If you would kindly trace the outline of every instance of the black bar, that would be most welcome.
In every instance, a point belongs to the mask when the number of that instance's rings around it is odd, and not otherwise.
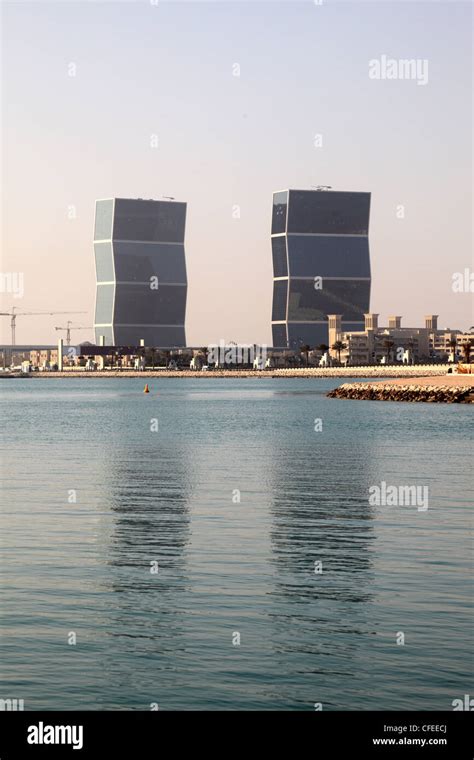
[[[23,757],[92,758],[142,758],[179,755],[191,750],[195,756],[203,752],[221,758],[239,753],[243,758],[263,752],[291,758],[311,758],[370,757],[449,758],[455,760],[473,760],[473,724],[471,712],[460,711],[446,712],[340,712],[336,711],[276,712],[171,712],[157,710],[148,712],[131,711],[109,712],[39,712],[0,712],[0,760],[16,760]],[[66,740],[70,743],[46,743],[49,739]],[[28,743],[33,741],[42,739],[43,743]],[[64,731],[55,728],[63,726]]]

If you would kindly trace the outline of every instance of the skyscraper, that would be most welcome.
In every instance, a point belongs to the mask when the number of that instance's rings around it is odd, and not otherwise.
[[[96,201],[94,242],[97,288],[94,328],[97,343],[103,334],[107,345],[138,345],[143,338],[146,346],[186,346],[184,325],[187,291],[187,281],[184,246],[186,203],[166,201],[115,198]]]
[[[369,312],[371,279],[368,234],[371,193],[312,190],[286,190],[274,193],[271,235],[274,277],[273,284],[272,337],[274,346],[287,346],[295,348],[305,343],[313,347],[328,341],[328,314],[341,314],[344,331],[364,330],[364,313]]]

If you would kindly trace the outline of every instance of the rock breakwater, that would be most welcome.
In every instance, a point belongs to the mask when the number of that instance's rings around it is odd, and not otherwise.
[[[430,385],[425,383],[421,384],[359,383],[346,383],[327,393],[328,397],[365,400],[445,403],[474,403],[474,385],[444,385],[440,384]]]

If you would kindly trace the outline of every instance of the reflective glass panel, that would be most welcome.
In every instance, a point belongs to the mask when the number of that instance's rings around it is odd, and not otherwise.
[[[286,325],[272,325],[272,339],[274,347],[286,347],[287,345]]]
[[[287,276],[287,263],[286,240],[285,236],[280,236],[278,237],[272,237],[272,249],[273,263],[274,277]]]
[[[164,242],[184,242],[186,204],[163,201],[115,199],[114,228],[113,237],[117,240],[130,240]]]
[[[95,337],[96,345],[100,345],[100,336],[105,336],[105,345],[113,345],[113,341],[112,328],[107,326],[103,326],[95,328]]]
[[[116,342],[120,345],[130,345],[139,346],[141,338],[145,341],[145,346],[154,347],[163,347],[186,346],[185,330],[184,326],[180,326],[162,327],[158,326],[146,327],[121,327],[119,326],[115,328]]]
[[[288,343],[290,348],[296,349],[303,345],[309,345],[311,348],[315,348],[322,344],[328,345],[328,329],[327,324],[296,324],[288,323],[288,330],[289,339]]]
[[[286,319],[286,310],[288,281],[284,280],[282,281],[274,281],[273,288],[273,300],[272,321],[280,321]]]
[[[95,260],[96,268],[96,278],[97,282],[109,282],[114,281],[114,273],[112,255],[112,244],[109,242],[104,242],[100,243],[94,243]]]
[[[369,310],[370,282],[366,281],[344,280],[339,281],[323,279],[321,290],[315,289],[313,280],[290,280],[289,311],[288,320],[325,320],[328,314],[342,314],[344,320],[364,320],[363,314]]]
[[[113,205],[113,200],[100,200],[96,202],[94,240],[110,240],[112,231]]]
[[[285,232],[286,228],[287,206],[287,197],[288,193],[286,192],[274,193],[273,198],[272,223],[272,228],[271,230],[272,234]]]
[[[354,277],[370,277],[370,263],[368,237],[328,236],[310,236],[288,235],[288,257],[291,276]]]
[[[175,282],[186,283],[186,273],[184,245],[159,243],[114,242],[115,266],[116,275],[118,281],[144,282],[149,281],[151,277],[158,276],[158,283]]]
[[[185,318],[186,296],[187,286],[180,286],[160,285],[158,290],[153,290],[147,285],[118,284],[116,293],[114,322],[121,324],[184,324]]]
[[[290,191],[288,218],[288,232],[331,234],[368,234],[370,203],[370,193],[361,193],[322,191]]]
[[[115,286],[113,284],[107,285],[99,285],[97,287],[96,305],[95,316],[95,324],[112,324],[112,315]]]

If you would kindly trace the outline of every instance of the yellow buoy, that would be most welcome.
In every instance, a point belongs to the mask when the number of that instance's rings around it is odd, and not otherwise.
[[[145,386],[143,392],[143,393],[147,393],[151,392],[149,390],[148,384],[145,384]]]

